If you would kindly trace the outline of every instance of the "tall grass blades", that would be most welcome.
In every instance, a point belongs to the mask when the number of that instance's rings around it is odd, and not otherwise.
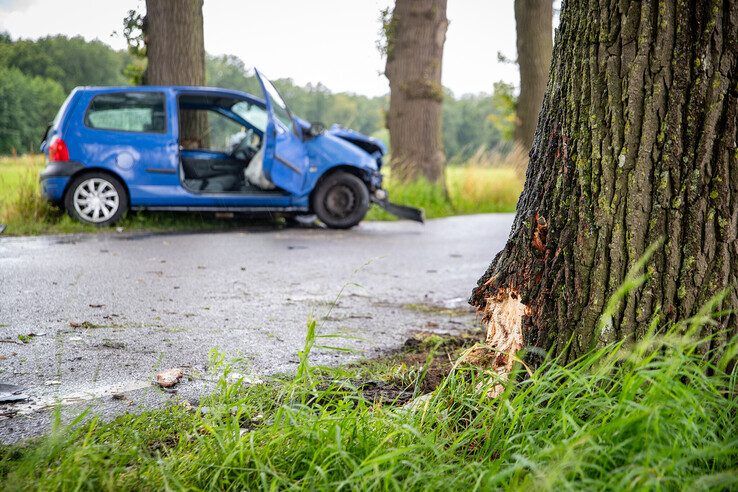
[[[477,369],[459,366],[422,406],[422,411],[388,405],[378,405],[347,389],[347,369],[321,372],[320,382],[308,390],[311,398],[295,398],[291,380],[220,392],[202,402],[208,413],[176,405],[137,416],[124,416],[107,425],[96,420],[35,444],[2,449],[0,471],[4,489],[93,490],[189,489],[267,490],[286,489],[343,490],[557,490],[578,489],[601,490],[729,490],[738,487],[738,409],[736,368],[727,373],[724,364],[709,365],[694,350],[703,341],[675,328],[662,336],[651,335],[634,345],[610,344],[564,366],[551,358],[531,374],[516,367],[502,394],[493,400],[475,390],[482,376]]]

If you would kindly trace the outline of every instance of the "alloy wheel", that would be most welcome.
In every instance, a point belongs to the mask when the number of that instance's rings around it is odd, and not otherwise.
[[[120,197],[118,192],[112,183],[102,178],[97,177],[84,180],[76,188],[73,195],[73,204],[76,211],[83,220],[94,223],[101,223],[111,218],[118,210],[120,203]]]

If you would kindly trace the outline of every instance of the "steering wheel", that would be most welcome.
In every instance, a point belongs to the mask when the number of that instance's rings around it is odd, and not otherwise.
[[[254,131],[253,129],[249,129],[241,140],[232,151],[232,156],[238,159],[245,160],[250,160],[257,153],[259,149],[252,145]]]

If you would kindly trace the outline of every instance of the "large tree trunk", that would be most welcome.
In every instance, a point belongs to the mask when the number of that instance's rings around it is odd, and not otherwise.
[[[184,85],[201,86],[205,84],[205,58],[202,8],[204,0],[146,0],[145,39],[148,63],[144,78],[146,85]],[[191,113],[181,119],[180,126],[180,141],[197,142],[196,147],[207,147],[207,137],[206,133],[207,121],[204,114]]]
[[[527,150],[532,146],[538,116],[546,89],[552,53],[552,17],[553,13],[552,0],[515,0],[514,5],[516,29],[517,60],[520,72],[520,93],[517,103],[517,122],[515,132],[515,140],[521,144]]]
[[[385,73],[390,82],[390,103],[387,118],[392,154],[391,166],[393,177],[403,181],[410,181],[423,177],[433,183],[443,182],[445,160],[441,131],[443,89],[441,81],[443,49],[448,22],[446,16],[446,0],[396,0],[391,20],[386,27],[387,45],[387,56]]]
[[[566,1],[556,39],[551,75],[530,156],[525,186],[507,244],[480,280],[469,301],[482,311],[490,348],[508,352],[527,345],[550,350],[568,360],[584,353],[590,346],[642,335],[656,315],[663,321],[684,319],[695,313],[713,294],[729,288],[723,309],[738,309],[738,149],[738,41],[738,0],[706,1]],[[628,271],[650,246],[663,240],[646,266],[651,278],[627,296],[613,320],[600,332],[598,320],[609,297],[623,282]],[[713,349],[738,329],[735,315],[724,316],[714,329]],[[499,369],[511,364],[510,358],[502,353],[494,363]]]

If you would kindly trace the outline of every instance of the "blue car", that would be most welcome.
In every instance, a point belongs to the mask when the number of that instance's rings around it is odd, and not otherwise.
[[[262,98],[238,91],[217,88],[165,86],[75,88],[65,101],[46,133],[41,149],[47,157],[47,165],[41,174],[42,192],[48,200],[65,208],[72,217],[82,222],[101,226],[113,224],[131,210],[222,212],[267,212],[287,215],[314,214],[328,227],[342,229],[353,227],[363,219],[370,205],[374,203],[401,217],[422,222],[422,211],[390,203],[382,186],[381,166],[386,149],[382,142],[357,132],[336,126],[326,130],[321,123],[310,123],[293,115],[271,82],[257,71],[263,94]]]

